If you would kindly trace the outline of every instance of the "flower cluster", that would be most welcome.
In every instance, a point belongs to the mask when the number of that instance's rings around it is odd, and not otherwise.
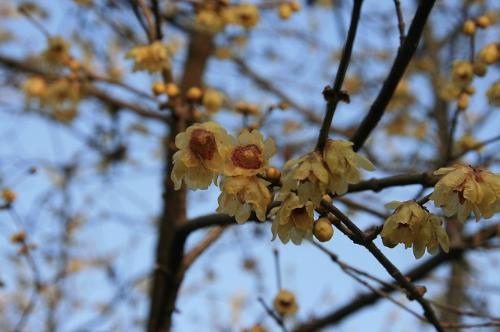
[[[446,216],[452,216],[456,214],[458,219],[463,222],[468,218],[472,211],[478,221],[482,216],[487,219],[492,217],[494,213],[500,212],[500,175],[481,168],[474,168],[470,166],[456,165],[455,166],[441,168],[434,172],[435,175],[444,175],[437,183],[430,198],[438,208],[442,208]]]
[[[179,150],[173,156],[174,165],[172,170],[171,177],[175,185],[175,189],[179,189],[184,181],[190,189],[206,189],[212,183],[217,183],[218,176],[222,175],[220,183],[221,193],[218,200],[220,205],[216,211],[234,216],[238,223],[242,223],[248,220],[253,210],[259,220],[264,221],[266,217],[267,208],[273,199],[268,187],[270,183],[260,177],[266,172],[269,160],[275,152],[274,140],[270,139],[265,141],[261,133],[256,130],[250,131],[244,129],[237,139],[231,137],[221,126],[214,122],[207,122],[193,125],[184,132],[177,135],[175,143]]]
[[[133,71],[147,70],[151,73],[158,72],[170,68],[171,62],[171,51],[167,45],[165,45],[159,41],[157,41],[150,44],[141,46],[137,46],[133,48],[127,53],[126,58],[130,58],[134,60]]]
[[[365,158],[353,151],[353,143],[347,141],[333,140],[328,140],[322,153],[318,151],[314,151],[296,160],[290,160],[285,165],[286,174],[283,178],[281,190],[277,200],[281,201],[281,205],[271,212],[276,216],[272,227],[274,238],[278,235],[281,241],[285,243],[291,239],[293,243],[298,244],[305,238],[310,238],[313,231],[313,214],[314,208],[318,207],[324,195],[328,193],[341,194],[346,192],[349,184],[354,184],[361,180],[360,168],[373,171],[374,166]]]
[[[208,2],[202,7],[197,9],[195,20],[195,28],[206,33],[215,34],[223,31],[227,25],[235,25],[240,26],[246,29],[250,29],[256,26],[260,19],[260,13],[258,7],[254,4],[244,2],[232,5],[220,3],[216,5]]]
[[[391,248],[400,243],[404,244],[406,248],[413,247],[413,253],[416,258],[420,258],[424,253],[426,248],[429,253],[433,254],[437,253],[439,246],[447,253],[449,249],[449,241],[448,236],[443,227],[443,222],[441,218],[430,213],[414,201],[406,202],[391,202],[385,206],[395,209],[394,213],[385,221],[381,234],[384,245]]]

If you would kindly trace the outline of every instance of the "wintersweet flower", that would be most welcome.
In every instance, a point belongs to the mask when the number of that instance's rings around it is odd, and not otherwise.
[[[291,240],[294,244],[299,245],[303,239],[312,239],[314,206],[312,202],[301,203],[299,198],[294,192],[290,192],[284,195],[281,194],[278,199],[282,204],[278,207],[274,208],[270,211],[270,215],[275,217],[272,223],[273,240],[278,236],[281,241],[285,244]]]
[[[432,215],[417,203],[413,201],[407,202],[392,202],[386,205],[386,207],[396,208],[394,212],[385,222],[381,234],[382,239],[385,246],[392,248],[401,242],[408,248],[413,247],[414,256],[418,259],[424,254],[426,248],[431,253],[436,253],[439,245],[448,253],[449,243],[448,237],[442,225],[442,221],[438,216]]]
[[[430,199],[433,200],[436,207],[442,208],[446,216],[452,216],[456,214],[458,219],[463,222],[468,218],[471,212],[473,212],[477,222],[482,216],[487,219],[491,218],[495,213],[500,212],[500,175],[481,168],[474,168],[470,166],[456,165],[454,166],[441,168],[434,172],[435,175],[444,175],[436,184]]]
[[[242,133],[239,135],[237,144],[232,146],[227,156],[224,174],[230,176],[237,176],[242,175],[247,176],[251,176],[265,172],[269,160],[276,150],[274,141],[270,138],[264,141],[262,134],[257,130],[249,131],[245,128]]]
[[[65,40],[65,39],[59,36],[54,36],[56,37],[51,37],[47,39],[47,47],[43,54],[44,57],[50,64],[57,65],[65,64],[64,63],[69,60],[70,56],[69,51],[70,45]]]
[[[284,289],[280,289],[278,293],[275,297],[273,301],[273,306],[276,311],[279,315],[286,316],[292,315],[296,313],[298,309],[298,305],[295,296],[291,291]]]
[[[225,159],[228,148],[231,144],[231,139],[225,130],[218,124],[214,122],[207,122],[202,124],[195,124],[187,128],[186,131],[178,134],[175,139],[175,145],[179,150],[173,155],[173,167],[171,177],[177,191],[179,189],[184,181],[189,189],[206,189],[212,182],[216,180],[218,175],[223,172]]]
[[[166,69],[170,68],[170,56],[168,46],[163,44],[159,40],[151,44],[133,47],[126,55],[126,58],[130,58],[134,60],[133,71],[147,70],[151,73],[160,71]]]
[[[234,217],[238,223],[245,223],[249,218],[253,210],[260,221],[266,221],[267,206],[272,202],[272,197],[271,193],[267,187],[270,183],[256,176],[236,176],[234,177],[226,177],[220,182],[221,193],[218,198],[219,206],[216,212],[225,213]]]
[[[319,151],[314,151],[296,160],[290,160],[285,164],[285,168],[288,172],[283,178],[281,192],[284,194],[291,191],[296,191],[298,195],[300,202],[304,203],[310,200],[316,205],[319,205],[323,195],[327,193],[330,180],[330,175],[321,155]]]
[[[251,29],[257,25],[260,19],[260,13],[258,8],[255,4],[243,2],[239,4],[231,6],[225,9],[222,14],[224,18],[227,23],[241,26],[247,29]]]
[[[353,184],[357,183],[361,180],[361,176],[359,168],[363,168],[372,172],[375,168],[373,164],[369,160],[353,151],[353,143],[348,141],[334,140],[327,140],[323,153],[323,158],[327,166],[330,173],[330,182],[329,187],[332,193],[341,194],[345,193],[348,188],[348,184]]]

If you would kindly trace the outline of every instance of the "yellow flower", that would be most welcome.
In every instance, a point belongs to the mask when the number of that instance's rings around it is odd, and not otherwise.
[[[314,151],[296,160],[290,160],[285,165],[285,170],[288,170],[287,174],[283,177],[281,193],[286,194],[287,192],[296,191],[298,195],[300,202],[304,203],[311,200],[315,205],[319,205],[322,197],[328,190],[331,178],[325,163],[319,151]]]
[[[214,34],[220,32],[224,29],[224,21],[222,17],[215,11],[211,9],[201,9],[196,15],[195,22],[195,26],[197,29],[207,33]]]
[[[483,148],[480,142],[476,139],[470,134],[465,134],[458,140],[456,148],[456,153],[460,153],[465,151],[474,150],[480,151]]]
[[[16,193],[12,190],[9,188],[4,188],[1,193],[3,200],[9,204],[13,203],[16,199]]]
[[[314,236],[321,242],[325,242],[330,240],[333,236],[334,232],[334,230],[331,223],[328,218],[324,217],[321,218],[315,222],[313,232]]]
[[[267,330],[264,326],[260,324],[257,324],[247,329],[244,329],[243,332],[267,332]]]
[[[216,212],[225,213],[234,217],[238,223],[243,223],[249,219],[252,211],[256,213],[257,218],[261,221],[265,221],[267,209],[272,200],[272,196],[267,187],[270,183],[256,176],[236,176],[234,177],[226,177],[220,182],[221,193],[218,199],[219,205]]]
[[[314,206],[312,202],[301,203],[298,197],[295,193],[291,192],[277,198],[282,202],[280,206],[272,209],[269,214],[274,217],[272,224],[273,241],[278,236],[281,241],[285,244],[291,240],[294,244],[299,245],[305,237],[307,239],[312,239]]]
[[[357,183],[361,180],[360,167],[370,171],[375,169],[374,165],[369,160],[353,151],[353,143],[348,141],[334,140],[327,140],[323,154],[323,158],[327,165],[331,177],[329,187],[332,192],[338,194],[342,194],[346,192],[349,184]]]
[[[500,107],[500,80],[497,80],[490,86],[486,93],[487,98],[489,104],[495,107]]]
[[[265,169],[268,165],[268,161],[275,152],[275,142],[270,138],[264,142],[262,134],[257,130],[249,131],[245,128],[238,138],[238,144],[231,147],[226,160],[226,166],[224,171],[225,175],[234,176],[242,175],[246,176],[250,176],[265,172]]]
[[[466,87],[472,80],[474,75],[473,64],[469,61],[455,61],[452,66],[452,82],[461,87]]]
[[[237,5],[232,6],[225,9],[222,14],[226,22],[230,24],[239,25],[247,29],[251,29],[258,24],[260,17],[259,10],[256,5],[249,3],[244,2]]]
[[[393,214],[385,222],[381,234],[384,245],[391,248],[400,243],[404,244],[406,248],[413,247],[414,255],[418,260],[424,253],[427,246],[429,253],[436,253],[438,249],[438,243],[447,253],[449,243],[447,235],[442,226],[442,222],[440,218],[431,214],[414,201],[406,202],[392,202],[386,205],[388,207],[396,208]]]
[[[493,214],[500,211],[500,175],[481,168],[474,168],[469,166],[455,165],[455,166],[441,168],[434,172],[435,175],[444,175],[435,185],[434,191],[430,197],[436,206],[442,208],[446,216],[452,216],[456,214],[458,219],[463,222],[468,218],[471,212],[473,212],[477,222],[482,216],[487,219],[493,216]]]
[[[70,59],[69,50],[69,45],[63,38],[59,36],[54,36],[56,37],[51,37],[47,39],[47,47],[43,54],[44,58],[51,64],[55,65],[59,65],[63,64]]]
[[[498,49],[498,46],[495,44],[487,44],[479,53],[479,59],[484,63],[488,65],[491,65],[498,61],[500,57]]]
[[[280,289],[278,293],[275,297],[273,301],[273,306],[276,311],[279,315],[285,316],[292,315],[296,313],[298,309],[298,305],[295,296],[291,291],[284,289]]]
[[[28,97],[36,97],[41,98],[45,94],[47,86],[47,82],[43,78],[38,76],[28,78],[24,83],[23,86],[23,90],[27,96]]]
[[[218,112],[222,106],[224,101],[224,97],[223,97],[222,93],[214,89],[207,89],[203,95],[203,97],[202,102],[207,112],[211,114]]]
[[[161,41],[157,41],[149,45],[137,46],[133,48],[126,54],[126,58],[130,58],[134,60],[133,71],[147,70],[151,73],[160,71],[166,69],[170,68],[170,56],[168,47],[160,42]]]
[[[174,154],[173,159],[174,164],[171,175],[172,180],[175,185],[175,189],[178,190],[184,181],[189,189],[206,189],[217,177],[223,171],[225,158],[228,147],[231,143],[231,139],[225,130],[218,124],[214,122],[207,122],[202,124],[195,124],[187,128],[186,131],[178,134],[175,139],[175,144],[179,150]]]

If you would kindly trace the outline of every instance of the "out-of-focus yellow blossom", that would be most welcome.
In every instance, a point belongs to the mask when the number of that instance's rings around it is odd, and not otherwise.
[[[411,91],[408,84],[407,80],[401,80],[398,84],[394,93],[393,97],[390,102],[387,108],[388,111],[394,111],[403,108],[407,107],[413,104],[415,100],[415,97]]]
[[[477,16],[476,22],[478,27],[484,29],[491,25],[492,22],[489,16],[487,15],[482,15],[478,17]]]
[[[282,181],[281,193],[296,191],[301,203],[312,201],[315,205],[319,205],[323,195],[328,191],[330,180],[330,176],[326,165],[319,151],[314,151],[296,160],[291,160],[286,163],[284,167],[287,172]]]
[[[457,219],[463,222],[468,218],[471,212],[473,212],[477,222],[482,216],[487,219],[491,218],[495,213],[500,212],[500,175],[481,168],[474,168],[470,166],[456,165],[454,166],[441,168],[434,172],[435,175],[444,175],[436,184],[430,198],[438,208],[442,208],[446,216],[452,216],[457,214]]]
[[[46,61],[47,61],[51,64],[56,65],[61,65],[66,63],[70,59],[69,50],[70,45],[63,38],[59,36],[54,36],[56,37],[51,37],[47,39],[47,47],[44,52],[43,55]]]
[[[468,134],[465,134],[458,140],[456,149],[456,153],[460,153],[464,151],[472,150],[473,149],[479,151],[483,148],[479,141],[475,139],[472,135]]]
[[[270,138],[264,141],[262,134],[257,130],[249,131],[245,128],[239,136],[237,144],[231,147],[228,153],[226,161],[226,166],[224,170],[224,175],[235,176],[241,175],[248,176],[264,173],[270,159],[276,150],[274,141]]]
[[[36,76],[28,78],[24,83],[23,86],[23,90],[27,96],[27,97],[31,98],[32,97],[42,98],[46,91],[47,87],[47,83],[44,78],[37,76]]]
[[[409,120],[407,115],[408,114],[404,113],[399,116],[395,117],[392,121],[388,123],[385,127],[387,134],[392,135],[407,135],[408,133],[408,124]]]
[[[77,4],[83,6],[89,6],[93,4],[93,0],[72,0]]]
[[[414,256],[418,259],[424,254],[426,247],[431,254],[437,252],[439,243],[445,252],[448,252],[449,246],[449,240],[447,235],[442,226],[442,222],[439,217],[433,216],[427,211],[414,201],[406,202],[391,202],[385,206],[396,209],[392,215],[385,221],[381,234],[384,245],[391,248],[400,243],[404,244],[406,248],[413,247]]]
[[[285,244],[291,240],[294,244],[299,245],[303,239],[312,239],[314,206],[312,202],[301,203],[298,196],[294,192],[288,192],[290,193],[278,195],[278,199],[281,203],[280,207],[273,208],[270,212],[270,216],[274,217],[272,224],[273,241],[278,236],[281,241]]]
[[[228,47],[217,47],[214,52],[214,55],[217,59],[222,60],[230,59],[232,55],[232,52],[230,48]]]
[[[199,102],[203,96],[203,92],[200,88],[196,87],[191,87],[187,90],[186,95],[186,97],[189,101],[194,102]]]
[[[252,211],[256,213],[257,218],[261,221],[265,221],[267,209],[272,200],[272,195],[267,187],[270,183],[256,176],[236,176],[234,177],[226,177],[220,182],[221,193],[218,199],[219,206],[216,212],[224,213],[234,217],[238,223],[243,223],[249,219]]]
[[[489,104],[495,107],[500,107],[500,80],[497,80],[489,87],[486,93],[487,98]]]
[[[146,70],[151,73],[158,72],[170,68],[171,62],[169,51],[167,46],[158,41],[151,44],[133,47],[126,55],[126,57],[134,60],[133,72],[134,71]]]
[[[293,12],[291,6],[290,7],[289,3],[281,3],[278,8],[278,14],[281,19],[286,20],[291,16]]]
[[[466,20],[463,25],[462,30],[463,33],[470,36],[474,35],[476,28],[476,23],[472,20],[468,19],[470,20]]]
[[[459,86],[453,82],[445,82],[441,81],[438,85],[438,95],[440,99],[449,102],[454,100],[458,98],[459,95],[461,90]]]
[[[280,289],[278,293],[275,297],[273,301],[273,306],[276,311],[279,315],[286,316],[294,315],[298,309],[298,305],[295,296],[291,291],[284,289]]]
[[[241,26],[247,29],[250,29],[254,27],[258,24],[260,17],[259,8],[258,10],[257,6],[251,3],[246,3],[244,2],[239,4],[227,7],[223,10],[222,14],[224,18],[227,23]]]
[[[451,75],[453,83],[460,87],[464,87],[470,84],[472,80],[474,75],[473,66],[470,61],[455,61],[452,66],[452,71]]]
[[[10,204],[14,202],[16,199],[16,193],[12,190],[9,188],[4,188],[1,193],[1,195],[3,199],[5,202]]]
[[[174,154],[173,159],[174,165],[171,174],[172,181],[174,182],[176,190],[180,189],[183,181],[189,189],[206,189],[217,177],[224,169],[224,163],[227,151],[232,142],[230,137],[225,130],[218,124],[214,122],[208,122],[201,124],[195,124],[187,128],[186,131],[178,134],[175,139],[175,145],[179,150]]]
[[[214,89],[207,89],[204,94],[203,96],[202,103],[204,106],[207,112],[211,114],[218,112],[222,106],[224,101],[224,97],[222,93]]]
[[[417,139],[423,139],[426,137],[427,133],[427,126],[428,126],[426,122],[422,122],[418,124],[415,126],[413,134]]]
[[[500,53],[498,49],[499,46],[495,44],[489,44],[482,48],[479,53],[479,57],[480,61],[488,65],[491,65],[498,61],[500,57]]]
[[[242,114],[247,115],[251,115],[256,116],[260,115],[260,112],[258,108],[255,104],[247,103],[248,102],[238,101],[234,106],[235,111]]]
[[[473,68],[474,74],[479,77],[483,77],[486,75],[488,68],[489,67],[485,64],[481,62],[475,62]]]
[[[257,324],[247,329],[243,330],[243,332],[266,332],[268,331],[264,326],[260,324]]]
[[[58,121],[64,124],[68,124],[70,123],[77,118],[78,114],[79,114],[78,109],[75,104],[75,106],[74,107],[64,108],[55,108],[52,113],[53,118]]]
[[[366,158],[353,151],[353,143],[348,141],[334,140],[327,140],[323,153],[323,158],[327,165],[330,173],[331,179],[329,187],[332,193],[341,194],[346,193],[349,184],[353,184],[357,183],[361,180],[361,176],[359,168],[362,168],[371,171],[375,169],[374,165]]]
[[[219,13],[212,9],[201,9],[196,15],[195,21],[195,25],[196,29],[212,34],[220,32],[224,29],[225,24],[224,20]]]

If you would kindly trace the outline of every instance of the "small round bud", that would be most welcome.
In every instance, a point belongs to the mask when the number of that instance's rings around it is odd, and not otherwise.
[[[497,45],[496,45],[492,43],[485,46],[479,53],[479,57],[481,61],[482,62],[488,65],[491,65],[498,61],[499,57],[500,57],[499,52]]]
[[[470,36],[475,34],[476,27],[476,23],[472,20],[468,19],[470,20],[466,20],[463,25],[462,30],[465,35],[469,35]]]
[[[481,15],[483,16],[479,16],[476,20],[477,26],[483,29],[484,29],[491,25],[491,21],[490,17],[486,15]]]
[[[458,96],[457,107],[461,110],[465,110],[469,105],[469,95],[466,93],[460,93],[459,98]]]
[[[21,243],[25,242],[26,236],[26,235],[25,231],[19,231],[11,236],[10,240],[14,243]]]
[[[292,1],[291,1],[289,5],[290,5],[290,7],[293,12],[298,12],[301,8],[301,6],[299,2],[300,1],[294,0]]]
[[[278,9],[279,17],[284,20],[286,20],[290,17],[293,12],[291,6],[287,3],[281,3]]]
[[[266,178],[272,182],[279,181],[281,177],[281,173],[280,170],[274,167],[270,167],[266,169]]]
[[[333,227],[327,217],[323,217],[319,219],[318,219],[314,225],[314,227],[313,231],[314,235],[320,242],[324,242],[328,241],[333,237],[333,233],[334,233]]]
[[[483,63],[479,62],[475,62],[473,67],[473,71],[476,76],[481,77],[485,76],[487,72],[487,65]]]
[[[276,296],[273,301],[273,306],[276,311],[281,315],[285,316],[286,315],[294,315],[297,311],[298,307],[295,296],[292,292],[284,289],[281,289]]]
[[[180,91],[177,85],[173,83],[167,83],[165,87],[165,92],[168,96],[170,98],[174,98],[180,95]]]
[[[203,93],[201,89],[197,87],[192,87],[188,89],[186,95],[187,99],[192,102],[196,102],[201,100]]]
[[[165,93],[166,89],[165,85],[160,81],[155,81],[152,86],[152,90],[154,94],[158,96],[159,95],[163,93]]]
[[[2,197],[6,203],[7,202],[9,204],[13,203],[16,199],[16,195],[15,192],[8,188],[6,188],[2,190]]]

